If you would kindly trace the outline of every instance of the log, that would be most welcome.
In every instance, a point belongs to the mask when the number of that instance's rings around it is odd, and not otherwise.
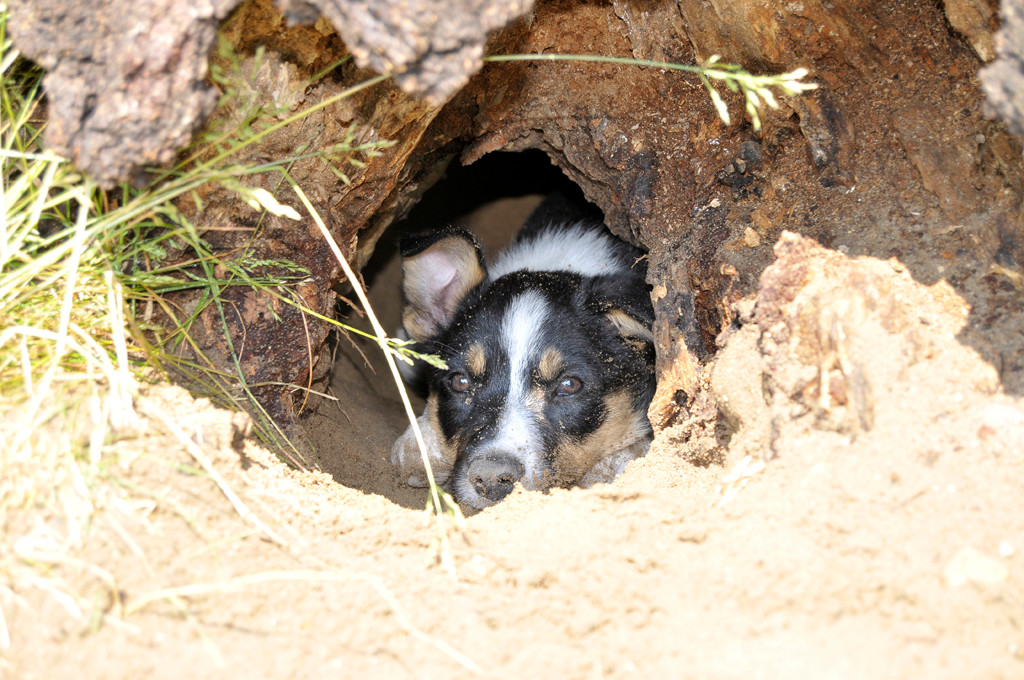
[[[978,75],[992,34],[984,2],[907,0],[899,3],[756,0],[613,1],[607,4],[560,0],[542,3],[489,38],[487,53],[578,53],[697,63],[716,55],[754,71],[777,72],[806,66],[821,89],[766,112],[759,132],[744,118],[742,98],[722,90],[735,123],[723,124],[699,79],[659,68],[579,62],[490,63],[457,89],[479,65],[479,35],[528,9],[526,3],[494,3],[446,2],[457,14],[451,22],[416,19],[437,3],[287,3],[280,12],[264,0],[243,4],[221,29],[243,55],[265,44],[269,66],[256,85],[268,103],[279,96],[281,82],[300,83],[349,52],[358,57],[286,101],[290,112],[315,103],[373,75],[360,66],[397,67],[403,75],[319,112],[296,129],[284,129],[249,150],[249,159],[282,157],[301,144],[327,149],[353,122],[367,139],[392,139],[396,145],[354,173],[348,186],[312,161],[292,169],[352,261],[363,265],[386,227],[407,211],[452,162],[471,163],[489,152],[541,149],[603,212],[613,232],[647,249],[656,315],[659,385],[651,414],[656,426],[682,438],[707,435],[715,416],[704,373],[719,336],[737,321],[736,305],[756,292],[761,272],[773,261],[772,247],[786,229],[843,252],[897,258],[926,285],[942,279],[952,282],[999,343],[964,335],[984,357],[1003,368],[1006,385],[1024,385],[1024,354],[1011,332],[1012,305],[996,304],[1006,289],[983,279],[1024,265],[1021,146],[1004,125],[987,119]],[[247,382],[315,385],[325,372],[325,325],[288,307],[266,313],[268,301],[251,291],[228,291],[235,314],[227,323],[232,347],[244,347],[240,362]],[[340,274],[313,228],[270,217],[257,229],[257,215],[228,192],[210,190],[202,211],[189,213],[218,252],[231,253],[243,239],[253,257],[290,258],[314,272],[300,293],[312,310],[330,315]],[[63,120],[63,95],[64,86],[77,103],[84,91],[50,79],[54,140],[80,150],[85,128]],[[294,423],[304,400],[294,390],[266,387],[257,395],[276,419]],[[197,324],[201,345],[223,365],[235,370],[221,321],[211,316]],[[1020,72],[1018,59],[1007,74],[991,69],[1021,53],[1011,33],[991,41],[999,58],[985,73],[986,82],[1011,83]],[[16,39],[25,42],[44,5],[19,0],[11,6]],[[1005,85],[992,104],[1019,134],[1019,86]],[[110,180],[141,165],[118,158],[91,170]],[[75,55],[104,54],[112,50],[100,40],[76,45]],[[473,38],[463,12],[475,9],[486,16]],[[25,50],[58,73],[62,62],[35,49]],[[188,127],[183,105],[174,121],[177,141]],[[305,20],[324,13],[313,25],[289,26],[285,15]],[[206,101],[197,96],[190,113],[199,121]],[[144,163],[163,161],[154,142]],[[215,24],[224,3],[207,12]],[[1020,16],[1003,10],[1007,25]]]
[[[46,140],[48,148],[69,158],[108,189],[125,180],[144,185],[148,177],[145,169],[169,165],[211,113],[218,95],[207,79],[207,59],[215,44],[217,30],[241,0],[202,0],[195,2],[117,0],[101,3],[67,2],[63,0],[12,0],[9,5],[11,31],[17,48],[49,71],[44,83],[51,100]],[[482,65],[483,46],[489,33],[530,9],[531,0],[447,0],[443,22],[438,20],[436,3],[408,0],[281,0],[276,23],[310,24],[322,14],[333,23],[360,66],[394,74],[398,86],[421,95],[436,106],[444,102]],[[307,54],[321,41],[307,35],[284,49]],[[250,16],[266,16],[266,9],[254,2],[240,11]]]

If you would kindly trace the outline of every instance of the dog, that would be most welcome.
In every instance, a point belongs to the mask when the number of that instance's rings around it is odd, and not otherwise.
[[[557,196],[546,200],[528,219],[512,244],[489,265],[477,240],[468,231],[453,229],[402,239],[403,330],[418,352],[440,356],[447,369],[424,365],[428,396],[425,412],[418,419],[435,479],[460,502],[478,510],[500,502],[519,483],[528,491],[612,481],[632,459],[646,454],[653,433],[646,413],[655,390],[652,304],[646,279],[646,259],[640,250],[612,235],[600,220],[580,217],[566,200]],[[409,486],[427,486],[422,460],[411,426],[393,445],[391,460]]]

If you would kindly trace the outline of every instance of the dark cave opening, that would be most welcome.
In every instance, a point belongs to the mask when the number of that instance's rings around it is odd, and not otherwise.
[[[455,226],[467,227],[481,238],[489,254],[505,245],[524,220],[523,209],[528,213],[542,197],[552,193],[561,193],[577,203],[586,203],[583,191],[550,162],[546,153],[536,150],[521,152],[498,152],[487,154],[471,165],[464,166],[453,160],[441,180],[425,192],[422,198],[405,217],[391,225],[381,239],[362,274],[370,287],[378,275],[397,254],[398,243],[402,235]]]

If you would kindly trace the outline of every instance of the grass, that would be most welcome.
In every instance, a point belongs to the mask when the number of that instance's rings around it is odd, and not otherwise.
[[[140,418],[155,419],[199,463],[199,473],[215,483],[241,518],[274,543],[289,548],[287,541],[252,511],[217,471],[190,435],[164,414],[138,414],[134,403],[142,384],[163,380],[169,372],[187,375],[217,403],[236,406],[247,401],[256,416],[261,435],[288,453],[289,442],[256,402],[236,360],[233,372],[217,367],[190,338],[189,327],[204,309],[213,308],[226,329],[221,297],[226,286],[248,286],[343,329],[344,325],[305,308],[292,289],[310,273],[288,261],[268,261],[248,252],[214,253],[177,207],[176,200],[199,200],[197,190],[212,183],[227,188],[261,211],[296,217],[269,192],[245,182],[251,175],[275,173],[282,187],[293,163],[316,155],[341,181],[348,181],[346,166],[359,167],[390,143],[357,144],[355,127],[340,144],[325,150],[298,149],[293,156],[257,165],[235,162],[240,152],[300,118],[387,78],[379,75],[273,124],[262,123],[269,112],[236,85],[252,75],[222,47],[221,57],[230,67],[215,74],[225,91],[222,103],[234,111],[226,125],[208,130],[174,167],[156,173],[150,186],[103,191],[62,158],[43,150],[41,142],[46,117],[40,70],[19,58],[6,34],[6,10],[0,6],[0,343],[0,437],[0,572],[0,652],[14,644],[5,613],[26,605],[19,591],[41,590],[71,618],[90,630],[106,616],[81,589],[57,573],[88,573],[100,579],[105,599],[119,600],[119,587],[103,568],[74,556],[82,550],[104,508],[123,503],[123,494],[147,495],[116,478],[118,440],[136,437]],[[186,314],[168,304],[166,293],[193,290],[200,303]],[[410,354],[404,343],[383,341],[382,347],[402,357]],[[294,447],[289,458],[302,467]],[[171,324],[155,323],[161,313]],[[121,607],[108,611],[118,618]]]
[[[396,356],[408,361],[408,357],[397,351],[388,351],[390,340],[377,318],[356,276],[319,215],[299,186],[291,181],[292,188],[328,243],[356,293],[360,303],[368,316],[375,333],[375,338],[387,361],[393,380],[399,391],[405,412],[420,450],[429,487],[430,495],[427,510],[433,509],[438,522],[439,538],[437,557],[445,570],[454,575],[455,569],[448,543],[448,519],[457,527],[461,525],[462,515],[458,506],[450,495],[439,488],[435,480],[427,452],[427,448],[415,413],[395,361]],[[433,363],[441,362],[438,357],[417,356]]]
[[[354,127],[342,143],[316,153],[300,150],[293,156],[257,165],[234,164],[231,157],[299,118],[385,79],[381,75],[270,126],[257,122],[271,113],[244,99],[246,93],[221,74],[225,92],[223,104],[237,112],[228,128],[210,129],[176,167],[158,174],[151,187],[138,191],[126,186],[114,192],[102,192],[62,159],[41,150],[39,74],[12,56],[8,43],[2,102],[5,120],[1,162],[4,187],[4,221],[0,228],[0,317],[6,329],[0,337],[0,391],[9,396],[20,392],[41,394],[59,370],[67,380],[71,375],[91,376],[116,364],[122,377],[173,373],[188,376],[194,389],[222,405],[248,407],[254,413],[261,438],[285,452],[293,464],[304,466],[297,453],[253,396],[236,357],[232,373],[210,360],[188,334],[193,322],[213,305],[226,332],[226,312],[220,308],[223,291],[231,285],[256,289],[341,328],[348,327],[305,308],[293,288],[310,274],[290,261],[260,259],[248,252],[214,253],[174,202],[181,198],[199,200],[197,190],[212,183],[228,188],[259,210],[279,214],[287,210],[267,190],[245,184],[246,176],[278,172],[283,178],[291,164],[315,154],[326,161],[333,172],[346,179],[344,163],[359,165],[390,143],[356,144]],[[200,301],[186,314],[172,307],[164,296],[183,290],[194,290]],[[124,299],[129,331],[126,341],[122,308],[114,299]],[[231,76],[244,78],[247,74],[235,70]],[[161,314],[169,323],[154,323]]]
[[[730,92],[738,92],[743,95],[745,111],[750,118],[754,132],[761,129],[760,111],[765,105],[776,110],[779,106],[772,89],[779,89],[785,96],[795,96],[817,88],[817,84],[803,80],[809,73],[806,68],[798,68],[788,73],[759,75],[750,73],[737,64],[722,63],[719,55],[712,55],[703,65],[695,65],[600,55],[545,53],[534,54],[491,55],[483,58],[488,62],[553,61],[600,63],[655,68],[697,75],[706,89],[720,119],[727,125],[731,124],[731,117],[727,104],[712,81],[722,82]]]

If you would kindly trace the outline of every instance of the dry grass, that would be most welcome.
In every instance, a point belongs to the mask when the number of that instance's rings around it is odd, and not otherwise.
[[[169,333],[146,322],[151,310],[162,305],[161,292],[208,286],[212,305],[222,284],[212,273],[217,266],[230,267],[237,284],[266,290],[293,305],[286,288],[309,273],[279,262],[286,274],[272,280],[251,275],[243,258],[219,259],[174,206],[174,200],[207,182],[219,182],[271,213],[284,208],[266,191],[248,189],[238,180],[248,172],[284,172],[290,158],[254,170],[230,165],[230,155],[271,131],[253,124],[262,112],[237,106],[245,112],[227,128],[215,130],[209,144],[226,151],[214,156],[200,151],[149,188],[104,193],[63,159],[41,149],[44,120],[39,70],[19,58],[5,34],[6,10],[0,5],[0,323],[0,469],[0,652],[18,644],[18,634],[7,621],[23,615],[54,621],[40,610],[56,608],[68,629],[91,632],[104,625],[131,628],[128,616],[146,605],[145,595],[127,609],[121,601],[123,590],[106,560],[87,559],[97,542],[116,541],[144,564],[151,578],[160,578],[132,526],[160,506],[186,518],[201,515],[205,509],[178,505],[165,494],[133,484],[131,468],[135,457],[152,455],[142,440],[164,431],[199,464],[195,473],[214,483],[238,516],[256,532],[195,536],[211,550],[218,544],[261,535],[311,569],[272,575],[244,575],[220,584],[156,590],[153,597],[169,601],[201,638],[203,628],[191,618],[183,596],[232,592],[238,584],[262,578],[328,580],[341,577],[304,552],[308,544],[299,537],[288,539],[253,510],[174,415],[149,406],[137,413],[138,395],[175,360],[174,343],[189,342],[186,329],[199,310]],[[393,611],[406,632],[446,653],[468,669],[476,668],[466,657],[409,624],[391,593],[374,577],[346,574],[368,582]],[[215,401],[232,405],[236,379],[205,363],[201,361],[178,369],[202,373]],[[167,264],[164,259],[171,243],[185,244],[196,256],[184,265]],[[331,149],[330,154],[372,156],[386,141],[372,146]],[[263,436],[287,447],[268,422]],[[181,275],[182,266],[205,271],[207,276]],[[338,95],[347,96],[387,76],[381,76]],[[404,348],[385,340],[381,347],[401,355]],[[307,110],[275,125],[287,125],[312,111]],[[208,642],[210,657],[219,660],[217,649]],[[171,454],[165,465],[181,468]],[[240,68],[227,76],[245,78]]]
[[[24,604],[21,592],[41,589],[72,619],[88,627],[92,616],[90,603],[54,567],[59,565],[86,574],[115,590],[110,574],[101,567],[75,557],[85,542],[97,512],[108,502],[108,489],[96,481],[105,463],[103,449],[110,433],[135,423],[132,396],[137,388],[136,371],[129,365],[123,315],[124,304],[122,287],[94,247],[99,227],[93,219],[99,193],[63,160],[41,150],[39,72],[19,59],[6,38],[4,12],[0,14],[0,176],[0,328],[0,439],[0,575],[0,650],[14,644],[3,610]]]

